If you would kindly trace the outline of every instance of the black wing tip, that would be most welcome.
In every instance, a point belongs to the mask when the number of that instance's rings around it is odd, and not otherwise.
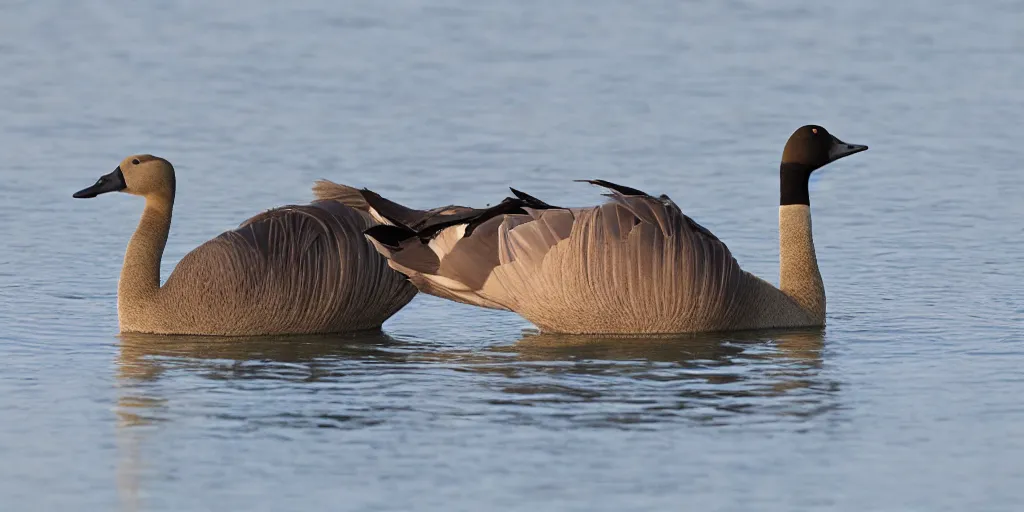
[[[531,195],[509,186],[510,190],[522,204],[524,206],[539,210],[548,209],[558,209],[559,207],[550,204]]]
[[[468,221],[464,236],[467,237],[471,236],[475,229],[492,218],[508,214],[515,214],[526,215],[524,207],[531,207],[527,201],[517,197],[515,198],[507,197],[498,204],[480,212],[478,215]]]
[[[409,221],[401,210],[406,209],[405,207],[399,204],[385,198],[379,194],[363,187],[360,192],[364,200],[370,208],[374,209],[378,214],[393,224],[410,230],[407,224]]]
[[[610,189],[622,195],[628,196],[651,197],[647,193],[637,189],[617,184],[601,179],[594,179],[590,180],[573,180],[577,182],[583,182]]]
[[[404,226],[400,227],[404,232],[405,239],[416,237],[425,241],[436,236],[445,229],[459,225],[466,225],[464,237],[471,236],[475,229],[485,222],[495,217],[508,214],[515,214],[526,215],[524,208],[542,209],[555,208],[539,200],[509,187],[517,197],[506,197],[496,205],[483,209],[475,210],[466,215],[453,219],[441,221],[424,227],[417,232]],[[531,199],[524,199],[520,194]]]
[[[363,198],[372,206],[376,204],[386,209],[386,204],[388,201],[379,194],[367,188],[361,188],[357,190]]]
[[[371,237],[379,243],[390,248],[396,248],[400,247],[401,243],[417,236],[416,232],[404,226],[394,226],[382,224],[368,228],[364,231],[364,235]]]

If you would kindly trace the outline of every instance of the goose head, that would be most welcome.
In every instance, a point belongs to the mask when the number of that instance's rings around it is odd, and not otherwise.
[[[842,141],[827,131],[824,127],[816,125],[807,125],[797,129],[788,140],[784,148],[780,170],[781,204],[809,204],[807,184],[811,173],[827,164],[868,149],[867,145],[851,144]]]
[[[134,155],[124,159],[112,172],[102,176],[91,186],[76,192],[72,197],[79,198],[92,198],[98,195],[110,192],[120,192],[147,197],[152,196],[159,196],[173,199],[175,184],[174,170],[172,165],[165,159],[149,155]]]

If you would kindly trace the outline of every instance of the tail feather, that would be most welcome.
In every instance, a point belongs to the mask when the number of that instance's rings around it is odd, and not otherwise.
[[[384,224],[393,224],[407,226],[414,226],[428,216],[430,212],[412,209],[383,197],[367,188],[359,189],[325,180],[319,180],[314,183],[313,192],[317,200],[325,200],[336,201],[350,207],[367,213],[378,222]]]
[[[370,207],[359,190],[352,187],[332,182],[328,180],[322,179],[315,182],[312,190],[314,195],[317,200],[325,201],[330,200],[337,201],[352,208],[365,212],[369,212]]]

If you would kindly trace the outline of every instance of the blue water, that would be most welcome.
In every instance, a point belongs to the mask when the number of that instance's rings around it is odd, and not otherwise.
[[[1007,1],[803,2],[424,1],[338,2],[0,2],[0,478],[2,510],[680,510],[1020,510],[1024,497],[1024,179],[1021,144],[1024,139],[1024,7]],[[585,205],[600,200],[599,192],[572,179],[603,178],[669,196],[727,243],[744,268],[774,282],[777,278],[777,164],[786,137],[807,122],[822,124],[845,141],[871,145],[871,150],[827,167],[812,182],[815,241],[830,304],[826,330],[624,340],[539,337],[518,317],[421,296],[385,324],[382,335],[292,339],[208,340],[117,336],[116,284],[125,246],[142,210],[138,199],[117,194],[81,202],[70,197],[130,154],[148,151],[174,162],[179,191],[163,275],[190,249],[267,207],[310,200],[311,181],[323,177],[372,189],[413,206],[493,203],[511,185],[557,203]]]

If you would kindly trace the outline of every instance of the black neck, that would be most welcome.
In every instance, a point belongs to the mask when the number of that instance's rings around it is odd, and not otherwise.
[[[815,169],[804,164],[794,163],[782,163],[780,167],[780,206],[798,204],[809,205],[809,198],[808,185],[810,174]]]

